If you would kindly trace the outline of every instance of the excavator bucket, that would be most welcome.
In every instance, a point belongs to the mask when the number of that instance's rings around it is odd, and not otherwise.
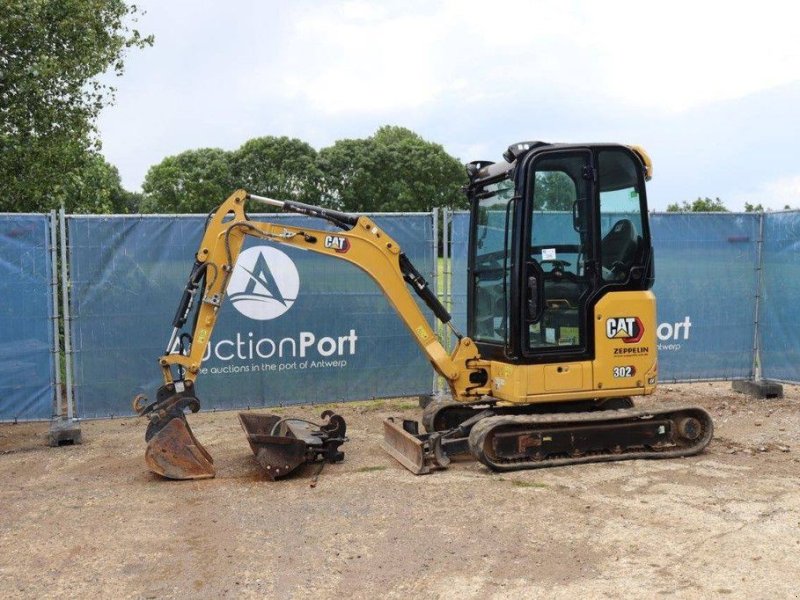
[[[259,464],[271,480],[287,475],[306,462],[306,444],[302,440],[284,435],[272,435],[272,431],[282,418],[276,415],[264,415],[240,413],[239,417],[240,423],[247,437],[248,442]]]
[[[195,412],[200,408],[199,400],[188,389],[175,393],[173,389],[163,388],[158,391],[158,400],[149,404],[146,397],[142,395],[136,396],[133,401],[133,409],[141,416],[145,416],[150,420],[144,437],[148,445],[145,452],[145,460],[149,470],[168,479],[183,480],[214,478],[216,473],[211,456],[195,437],[186,419],[184,410]]]
[[[211,456],[194,436],[186,420],[182,416],[168,420],[166,425],[162,428],[149,439],[145,454],[146,463],[151,471],[169,479],[186,480],[213,478],[216,473]]]
[[[320,426],[301,419],[265,414],[239,413],[239,420],[257,461],[272,481],[285,476],[304,464],[322,461],[333,463],[343,460],[345,454],[337,449],[346,439],[346,425],[343,417],[326,410],[321,417],[328,421]]]

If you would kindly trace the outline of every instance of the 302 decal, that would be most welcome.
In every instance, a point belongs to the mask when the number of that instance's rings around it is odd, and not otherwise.
[[[636,372],[636,368],[633,366],[621,366],[619,367],[614,367],[612,371],[614,378],[629,378],[635,376]]]

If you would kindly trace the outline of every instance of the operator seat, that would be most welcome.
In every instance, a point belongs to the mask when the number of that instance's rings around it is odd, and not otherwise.
[[[611,280],[616,281],[625,280],[639,245],[639,237],[632,221],[628,219],[619,219],[603,238],[601,242],[602,268],[611,272]]]

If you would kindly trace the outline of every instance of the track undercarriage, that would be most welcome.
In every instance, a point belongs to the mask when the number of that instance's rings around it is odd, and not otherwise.
[[[629,398],[615,398],[601,402],[583,402],[513,406],[499,406],[491,401],[469,404],[436,401],[426,406],[422,419],[427,433],[420,433],[417,421],[388,419],[384,423],[384,449],[415,474],[423,474],[448,466],[452,456],[469,454],[494,471],[507,471],[584,463],[644,458],[672,458],[697,454],[707,446],[713,434],[713,421],[705,410],[695,407],[636,409]]]

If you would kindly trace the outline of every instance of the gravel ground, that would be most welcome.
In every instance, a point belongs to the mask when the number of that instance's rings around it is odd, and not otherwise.
[[[582,465],[499,475],[470,460],[454,463],[449,470],[418,478],[406,471],[380,450],[381,420],[388,415],[417,416],[420,411],[409,401],[351,403],[337,408],[349,423],[345,463],[326,466],[315,489],[308,470],[280,482],[266,481],[249,449],[234,411],[189,416],[195,434],[216,459],[218,477],[199,482],[167,482],[149,473],[143,465],[144,421],[125,419],[83,422],[84,445],[51,449],[44,445],[47,424],[0,425],[0,501],[0,597],[194,597],[355,598],[416,596],[422,598],[617,598],[621,597],[738,598],[792,598],[800,596],[800,387],[786,386],[784,400],[752,400],[732,392],[729,384],[662,385],[657,395],[638,406],[675,403],[704,405],[714,416],[717,434],[706,452],[691,458]],[[310,418],[318,416],[320,407],[296,407],[276,412]]]

